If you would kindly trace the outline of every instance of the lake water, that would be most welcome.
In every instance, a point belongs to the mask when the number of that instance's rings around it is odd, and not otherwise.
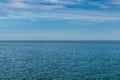
[[[120,80],[120,41],[0,41],[0,80]]]

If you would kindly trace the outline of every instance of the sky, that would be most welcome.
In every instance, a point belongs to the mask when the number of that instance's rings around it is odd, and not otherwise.
[[[120,0],[0,0],[0,40],[120,40]]]

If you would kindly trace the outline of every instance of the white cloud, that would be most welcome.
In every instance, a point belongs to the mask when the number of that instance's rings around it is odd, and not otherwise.
[[[0,3],[0,7],[7,9],[9,8],[10,9],[37,9],[50,10],[55,9],[64,8],[64,6],[62,5],[50,5],[36,4],[32,5],[34,4],[28,4],[24,2],[26,0],[11,0],[10,2],[6,3]]]
[[[9,2],[9,7],[18,8],[29,8],[33,7],[20,1],[15,1],[10,3]]]
[[[111,12],[106,12],[108,13],[101,11],[93,11],[89,10],[91,11],[83,10],[73,10],[75,11],[71,10],[66,10],[68,11],[62,10],[46,11],[18,11],[20,10],[14,11],[8,10],[9,16],[1,18],[0,19],[22,19],[37,20],[65,20],[70,21],[85,22],[120,22],[120,16],[119,14],[114,12],[115,13]]]
[[[36,4],[37,3],[33,4],[25,3],[25,1],[31,2],[35,2],[39,0],[34,1],[32,0],[27,1],[29,0],[11,0],[7,3],[2,3],[1,2],[0,7],[2,7],[6,13],[5,17],[3,14],[2,16],[1,14],[0,19],[28,19],[33,20],[37,19],[56,20],[73,20],[83,22],[117,22],[115,21],[119,22],[120,20],[120,16],[118,12],[106,11],[107,12],[101,11],[90,10],[78,9],[80,10],[66,8],[64,5],[56,4],[52,5]],[[64,0],[41,0],[38,2],[48,2],[57,3],[61,3],[61,4],[65,2],[68,3],[68,2],[72,2],[76,3],[74,1],[70,0],[62,1]],[[103,8],[108,8],[110,7],[103,4],[94,3],[94,4],[92,3],[91,5],[95,5],[100,7]],[[79,1],[83,1],[81,0],[76,0],[76,2]]]

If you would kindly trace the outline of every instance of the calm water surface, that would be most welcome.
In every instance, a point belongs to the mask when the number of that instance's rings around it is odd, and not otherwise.
[[[120,41],[0,41],[0,80],[120,80]]]

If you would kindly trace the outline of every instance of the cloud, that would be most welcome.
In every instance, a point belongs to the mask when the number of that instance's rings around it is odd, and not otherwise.
[[[11,11],[10,9],[7,13],[9,13],[9,16],[4,18],[5,19],[21,19],[36,20],[65,20],[70,21],[85,22],[119,22],[120,20],[120,15],[117,13],[109,12],[109,15],[107,11],[107,14],[105,10],[105,12],[101,11],[84,10],[73,10],[69,9],[71,10],[62,10],[46,11],[25,11],[27,10],[22,11],[18,10],[14,11],[15,10]]]
[[[89,2],[89,5],[91,5],[95,7],[106,9],[110,8],[111,6],[107,4],[105,4],[98,2]]]
[[[29,5],[24,3],[24,2],[19,1],[16,1],[9,3],[9,7],[16,8],[30,8],[33,7]]]
[[[113,5],[119,5],[120,7],[120,0],[109,0],[109,3]]]
[[[9,2],[9,7],[14,8],[27,9],[37,9],[50,10],[54,9],[63,8],[65,6],[57,5],[43,5],[41,4],[37,5],[33,5],[27,4],[23,2],[19,1],[14,2],[10,3]]]
[[[45,9],[45,10],[52,10],[52,9],[64,8],[64,6],[61,5],[44,5],[44,4],[38,4],[38,3],[35,3],[35,4],[32,3],[30,4],[30,3],[32,0],[29,1],[28,0],[10,0],[8,2],[5,3],[3,2],[0,3],[0,6],[1,8],[5,8],[5,9],[7,8],[8,9],[9,8],[9,9]],[[28,1],[28,2],[25,2],[25,1]],[[35,2],[35,1],[34,2]],[[29,3],[28,3],[29,2]]]
[[[100,10],[102,11],[96,10],[91,10],[88,8],[81,8],[81,6],[78,10],[78,8],[74,8],[66,7],[66,5],[71,5],[75,7],[76,4],[81,3],[86,1],[84,0],[9,0],[6,2],[1,2],[0,5],[1,9],[5,11],[3,12],[1,12],[0,15],[1,16],[0,19],[20,19],[41,20],[41,19],[46,20],[65,20],[72,21],[89,22],[118,22],[120,21],[120,17],[119,12],[108,11]],[[88,3],[91,4],[93,6],[99,6],[97,7],[107,9],[111,7],[111,6],[107,4],[107,6],[104,2],[104,4],[97,2],[92,2]],[[112,2],[114,0],[110,1]],[[110,4],[110,2],[108,3]]]

